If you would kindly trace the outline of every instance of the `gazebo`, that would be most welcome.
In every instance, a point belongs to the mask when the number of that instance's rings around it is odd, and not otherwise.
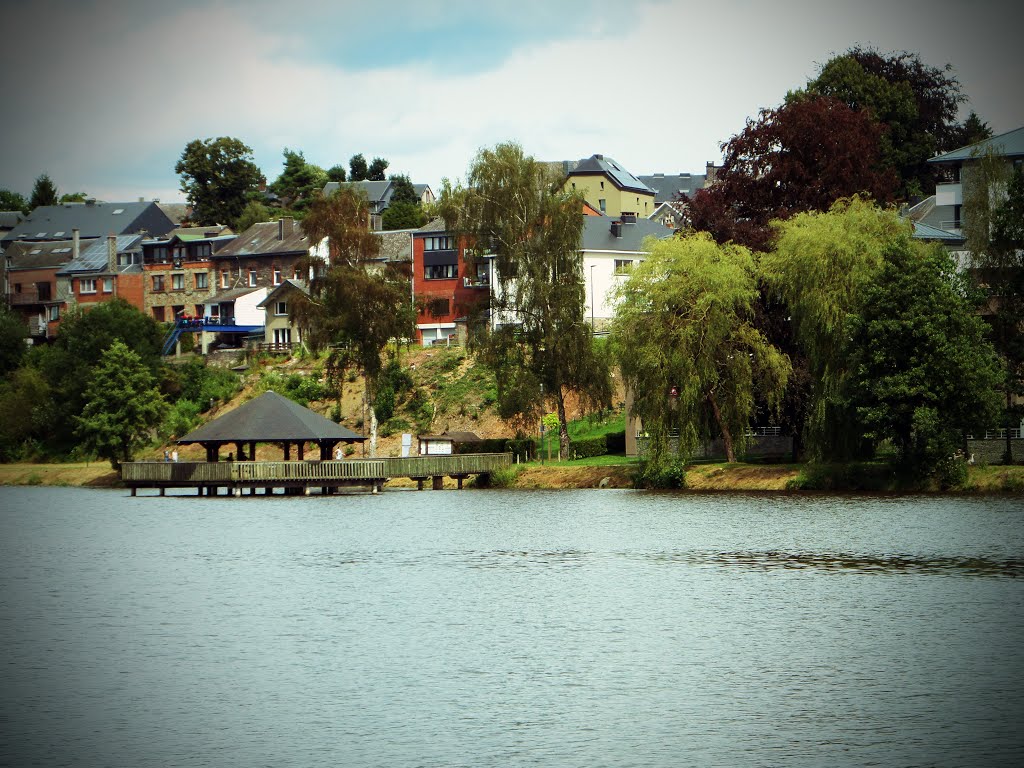
[[[304,444],[313,443],[319,446],[319,460],[331,459],[334,447],[339,443],[363,442],[366,438],[274,392],[267,392],[175,441],[181,445],[198,443],[205,448],[208,462],[218,462],[220,447],[232,444],[236,445],[236,461],[255,461],[257,443],[274,443],[282,445],[286,462],[291,459],[291,445],[297,445],[297,460],[304,460]]]

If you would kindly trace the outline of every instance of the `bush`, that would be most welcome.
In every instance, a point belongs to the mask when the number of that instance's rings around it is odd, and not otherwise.
[[[507,488],[514,485],[522,468],[521,466],[513,465],[509,467],[496,470],[490,473],[486,473],[475,476],[471,482],[472,486],[482,488]]]
[[[163,423],[157,433],[164,439],[174,436],[181,437],[194,429],[201,422],[200,414],[202,410],[199,404],[191,400],[182,398],[173,404],[168,410]]]
[[[626,447],[625,431],[620,431],[616,432],[609,432],[606,436],[607,453],[612,454],[625,454]]]
[[[634,483],[637,487],[649,489],[682,489],[686,487],[686,475],[685,464],[682,459],[676,457],[668,458],[657,464],[650,461],[644,461],[640,464],[638,472],[634,479]]]
[[[379,422],[385,422],[389,420],[394,413],[395,403],[395,391],[388,385],[382,385],[378,390],[374,400],[373,406],[375,414]]]
[[[602,434],[601,436],[592,438],[575,440],[570,441],[570,456],[574,459],[588,458],[607,454],[608,452],[606,437]]]

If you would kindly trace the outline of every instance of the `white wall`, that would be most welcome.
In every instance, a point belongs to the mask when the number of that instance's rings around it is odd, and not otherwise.
[[[234,300],[235,316],[236,325],[247,325],[260,326],[264,325],[266,316],[264,309],[256,307],[268,296],[268,288],[259,288],[250,293],[239,297]]]

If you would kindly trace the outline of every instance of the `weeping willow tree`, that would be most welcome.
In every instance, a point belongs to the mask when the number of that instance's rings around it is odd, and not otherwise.
[[[845,388],[849,373],[849,317],[857,312],[864,292],[880,272],[888,247],[911,236],[910,224],[900,219],[894,210],[879,208],[870,202],[856,197],[836,202],[828,212],[807,212],[773,224],[777,234],[774,250],[761,257],[760,272],[770,292],[781,298],[790,311],[795,339],[807,356],[812,384],[805,417],[804,437],[812,457],[821,460],[844,460],[858,454],[863,431],[857,427],[855,411],[846,400]]]
[[[479,151],[470,168],[465,186],[443,182],[439,208],[449,230],[473,252],[493,257],[496,277],[488,317],[473,326],[470,342],[472,348],[496,375],[499,415],[525,424],[536,424],[551,399],[558,417],[561,454],[569,454],[567,398],[574,394],[583,410],[596,410],[611,404],[611,384],[606,358],[594,344],[592,330],[585,317],[585,285],[580,253],[583,224],[581,193],[559,189],[562,179],[512,142]]]
[[[682,238],[646,241],[645,248],[650,254],[613,293],[617,310],[612,325],[612,345],[626,384],[633,393],[633,415],[640,417],[651,440],[647,459],[656,467],[671,456],[670,436],[678,432],[678,456],[687,458],[702,441],[721,435],[730,463],[743,447],[754,413],[754,392],[776,408],[781,400],[791,368],[788,357],[771,345],[752,323],[757,290],[753,256],[747,248],[733,244],[717,245],[706,232]]]
[[[415,315],[410,296],[408,276],[399,269],[379,264],[379,238],[371,232],[369,208],[365,198],[352,188],[343,187],[330,196],[315,199],[302,225],[310,241],[317,244],[317,255],[309,257],[306,265],[312,275],[308,296],[300,296],[290,303],[290,318],[305,330],[305,340],[314,352],[330,347],[328,366],[330,377],[338,386],[339,410],[344,372],[351,365],[357,366],[364,376],[369,409],[371,455],[375,454],[377,421],[374,406],[377,380],[383,368],[383,351],[392,339],[409,338],[413,332]]]

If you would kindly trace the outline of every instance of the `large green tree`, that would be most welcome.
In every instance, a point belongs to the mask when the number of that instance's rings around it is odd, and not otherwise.
[[[17,313],[13,311],[5,304],[0,304],[0,376],[5,375],[18,367],[25,353],[28,328],[22,317]]]
[[[59,193],[57,187],[47,174],[42,174],[36,179],[30,199],[29,205],[31,209],[41,206],[48,206],[57,205],[59,198]]]
[[[869,437],[875,441],[891,439],[903,464],[918,474],[931,475],[962,443],[962,430],[983,428],[990,424],[999,411],[998,387],[1002,379],[995,351],[987,341],[985,324],[964,296],[952,259],[940,245],[924,246],[905,237],[885,247],[882,268],[865,288],[860,310],[850,323],[851,369],[849,394]]]
[[[318,166],[307,162],[302,152],[285,148],[283,152],[284,158],[284,166],[281,174],[269,187],[270,191],[279,196],[284,207],[299,211],[306,209],[328,180],[327,172]]]
[[[786,309],[799,353],[806,357],[810,386],[804,413],[796,415],[795,421],[813,458],[841,460],[854,456],[859,447],[859,433],[844,395],[849,370],[848,359],[849,317],[857,312],[864,290],[875,278],[882,265],[884,252],[895,242],[911,237],[910,225],[890,209],[882,209],[858,197],[837,202],[826,212],[805,212],[775,224],[775,248],[761,257],[760,270],[769,296],[778,298]]]
[[[42,440],[54,427],[56,410],[49,383],[38,368],[25,365],[0,380],[0,461],[33,460]]]
[[[370,231],[369,209],[365,198],[351,187],[343,187],[331,195],[314,200],[302,225],[311,243],[326,243],[328,260],[312,259],[310,266],[314,274],[308,297],[300,297],[290,303],[290,316],[305,329],[304,339],[315,350],[332,347],[332,379],[341,383],[345,367],[356,365],[364,374],[370,414],[371,455],[375,452],[377,418],[373,407],[377,382],[383,367],[383,352],[391,340],[411,338],[413,332],[414,318],[407,275],[385,266],[381,268],[378,262],[380,239]]]
[[[612,328],[612,343],[626,384],[633,392],[633,413],[640,418],[651,439],[649,459],[656,466],[670,456],[670,435],[677,432],[679,457],[688,458],[701,441],[721,436],[729,462],[735,461],[754,416],[755,393],[774,406],[780,402],[791,368],[788,358],[772,345],[752,324],[757,291],[754,260],[750,250],[734,244],[718,245],[705,233],[664,241],[648,240],[644,248],[651,253],[614,292],[617,306]]]
[[[252,150],[239,139],[230,137],[195,139],[187,144],[174,168],[181,178],[181,188],[193,209],[193,219],[201,225],[224,224],[234,227],[251,196],[266,179],[253,161]]]
[[[19,211],[24,214],[28,214],[31,209],[27,200],[21,194],[8,189],[0,189],[0,211]]]
[[[80,416],[75,419],[77,425],[76,432],[85,448],[110,461],[113,468],[118,469],[121,463],[132,460],[136,451],[149,443],[151,432],[161,423],[166,407],[164,399],[148,366],[124,342],[116,341],[104,351],[89,378],[85,391],[85,405]]]
[[[569,455],[567,399],[574,395],[584,410],[597,410],[610,404],[610,379],[607,364],[593,344],[592,330],[584,315],[584,278],[580,253],[583,223],[581,194],[560,189],[560,178],[512,142],[479,151],[471,165],[465,186],[444,182],[439,206],[449,231],[476,254],[492,252],[497,276],[490,307],[491,320],[473,324],[471,346],[497,377],[499,413],[506,418],[517,418],[523,423],[536,424],[551,399],[559,419],[560,443],[563,455]]]

